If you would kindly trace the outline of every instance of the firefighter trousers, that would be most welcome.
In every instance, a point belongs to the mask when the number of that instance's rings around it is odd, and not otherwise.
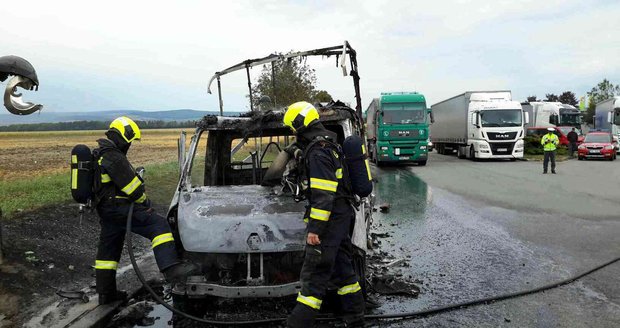
[[[322,302],[329,286],[334,286],[338,289],[339,313],[350,326],[354,326],[363,322],[364,306],[364,300],[358,278],[353,266],[352,257],[353,247],[350,236],[350,228],[355,215],[352,213],[345,216],[332,217],[323,234],[320,245],[306,245],[304,264],[301,271],[301,280],[302,288],[297,298],[297,303],[288,320],[288,327],[310,327],[314,325],[315,318],[321,308]]]
[[[96,287],[99,294],[116,293],[116,272],[123,248],[126,229],[127,215],[131,204],[117,204],[113,202],[109,204],[101,204],[96,208],[100,218],[101,230],[95,265],[96,273]],[[136,204],[133,211],[132,220],[132,231],[150,240],[157,264],[161,271],[179,262],[172,234],[169,226],[164,217],[157,214],[153,211],[148,211],[145,206]]]

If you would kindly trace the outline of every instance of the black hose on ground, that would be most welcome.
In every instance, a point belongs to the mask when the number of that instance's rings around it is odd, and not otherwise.
[[[532,289],[479,299],[471,301],[458,303],[419,311],[388,314],[370,315],[365,315],[365,319],[408,319],[427,316],[440,313],[482,304],[487,304],[503,300],[519,297],[544,291],[562,286],[571,283],[592,273],[608,266],[616,262],[620,261],[620,257],[618,257],[579,274],[568,278],[561,281],[549,284]],[[280,323],[286,321],[287,318],[277,318],[243,321],[218,321],[201,318],[191,315],[176,309],[156,294],[156,293],[148,284],[137,265],[133,251],[132,244],[132,235],[131,231],[132,223],[132,214],[134,205],[132,202],[128,213],[126,230],[128,251],[133,268],[144,287],[157,302],[172,312],[180,316],[202,323],[217,325],[249,325],[273,323]],[[319,318],[320,321],[329,321],[337,319],[332,317]]]

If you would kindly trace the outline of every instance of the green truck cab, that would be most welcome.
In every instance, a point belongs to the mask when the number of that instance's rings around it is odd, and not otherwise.
[[[433,121],[431,110],[427,107],[424,95],[416,92],[392,92],[390,93],[381,93],[381,97],[373,99],[366,112],[368,149],[370,158],[378,165],[391,162],[415,162],[422,166],[426,165],[428,158],[429,124]]]

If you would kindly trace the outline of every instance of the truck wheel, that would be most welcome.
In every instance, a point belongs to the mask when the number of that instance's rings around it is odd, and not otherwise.
[[[443,155],[445,154],[444,146],[440,144],[441,145],[437,145],[437,153]]]
[[[460,145],[457,149],[457,157],[460,159],[464,159],[466,158],[464,147],[460,147]]]
[[[470,153],[469,157],[472,161],[476,161],[477,160],[475,156],[474,146],[472,146],[474,145],[470,146]]]
[[[418,164],[420,166],[425,166],[427,164],[427,160],[423,160],[425,161],[419,161]]]

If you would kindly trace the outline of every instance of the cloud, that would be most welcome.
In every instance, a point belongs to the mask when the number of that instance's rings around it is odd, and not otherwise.
[[[38,70],[42,88],[32,96],[54,111],[81,110],[102,110],[114,108],[153,109],[193,108],[200,109],[217,109],[217,95],[206,95],[206,84],[212,73],[249,58],[261,57],[276,51],[303,50],[339,44],[348,39],[358,52],[363,100],[365,105],[382,91],[419,90],[433,103],[471,89],[512,89],[514,98],[523,99],[528,95],[572,90],[580,95],[605,77],[620,84],[620,64],[616,59],[620,49],[617,39],[620,23],[615,17],[620,11],[620,4],[612,1],[476,1],[320,1],[308,3],[299,1],[182,1],[178,2],[138,1],[110,1],[94,4],[77,1],[50,2],[46,1],[14,3],[10,12],[1,13],[0,41],[6,54],[17,54],[30,60]],[[324,62],[313,60],[308,63],[316,64],[319,87],[349,102],[354,101],[351,78],[344,78],[330,59]],[[225,107],[232,109],[247,108],[245,74],[239,73],[222,78]],[[261,69],[253,69],[252,74],[256,77]]]

